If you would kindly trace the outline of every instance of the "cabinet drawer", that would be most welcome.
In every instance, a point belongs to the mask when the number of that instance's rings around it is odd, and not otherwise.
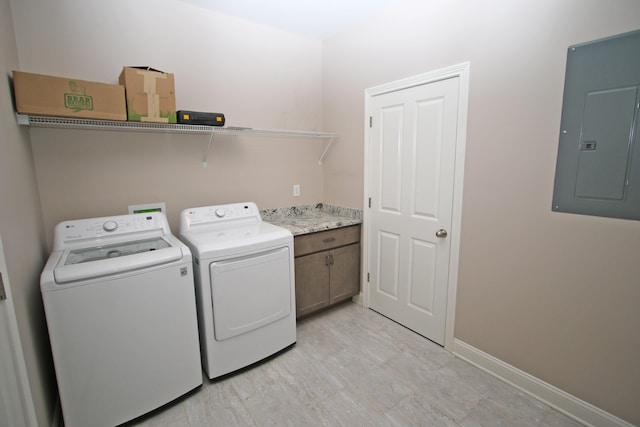
[[[357,225],[318,232],[304,235],[296,236],[294,240],[294,256],[298,256],[321,251],[361,241],[360,240],[360,224]]]

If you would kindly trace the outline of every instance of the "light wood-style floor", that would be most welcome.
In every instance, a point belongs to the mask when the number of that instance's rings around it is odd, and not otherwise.
[[[386,318],[354,303],[349,302],[331,310],[298,322],[297,343],[277,356],[219,380],[209,380],[205,375],[203,386],[159,410],[132,423],[136,426],[323,426],[537,426],[552,427],[581,425],[562,414],[482,371],[456,358],[439,346]]]

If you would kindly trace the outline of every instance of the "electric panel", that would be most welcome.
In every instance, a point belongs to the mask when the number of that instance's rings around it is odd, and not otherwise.
[[[554,211],[640,220],[640,30],[617,36],[573,46],[568,49],[560,136],[552,207]]]

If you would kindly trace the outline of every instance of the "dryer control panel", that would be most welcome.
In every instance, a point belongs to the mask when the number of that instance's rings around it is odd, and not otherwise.
[[[247,203],[241,203],[192,208],[185,210],[181,216],[181,230],[184,231],[202,225],[214,225],[220,223],[224,223],[228,226],[234,226],[229,222],[235,222],[242,224],[249,222],[257,222],[262,221],[260,213],[255,203],[249,202]]]

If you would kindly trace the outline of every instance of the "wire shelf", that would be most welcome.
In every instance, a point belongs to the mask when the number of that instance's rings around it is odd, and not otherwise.
[[[18,124],[34,127],[59,128],[94,130],[140,132],[174,133],[183,134],[207,134],[236,135],[277,136],[289,136],[319,138],[334,138],[338,136],[334,133],[305,131],[264,129],[245,127],[219,127],[199,125],[169,124],[156,123],[102,120],[30,115],[17,114]]]
[[[33,127],[115,131],[157,133],[190,134],[203,134],[210,135],[209,144],[203,159],[203,166],[206,167],[208,154],[211,144],[214,135],[249,136],[275,136],[317,138],[325,138],[329,140],[318,162],[321,165],[326,154],[337,134],[331,133],[308,131],[261,129],[246,127],[219,127],[199,125],[168,124],[145,122],[138,122],[103,120],[72,118],[48,116],[35,116],[16,113],[18,124]]]

